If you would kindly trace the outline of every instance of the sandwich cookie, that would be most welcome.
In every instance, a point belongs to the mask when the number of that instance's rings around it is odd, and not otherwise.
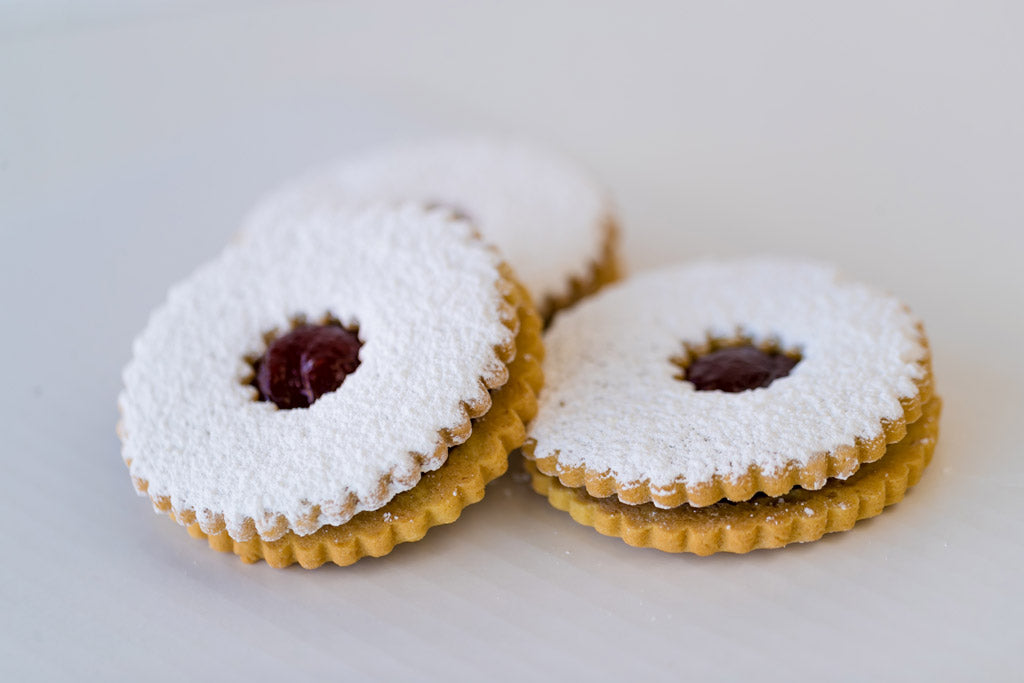
[[[634,544],[704,554],[721,550],[739,552],[817,538],[830,531],[840,530],[900,499],[930,459],[936,438],[940,403],[934,396],[928,343],[920,323],[898,299],[846,279],[828,266],[772,259],[750,259],[667,268],[615,285],[558,318],[546,336],[546,387],[524,451],[535,489],[579,521]]]
[[[505,471],[508,453],[522,443],[540,385],[540,323],[527,294],[494,250],[479,240],[473,227],[447,209],[408,205],[351,211],[326,208],[306,213],[287,231],[273,231],[233,246],[174,288],[135,342],[119,400],[123,454],[137,491],[216,549],[234,551],[248,562],[263,558],[273,566],[349,564],[364,556],[386,554],[398,543],[420,539],[430,526],[454,521],[465,506],[482,498],[485,484]]]

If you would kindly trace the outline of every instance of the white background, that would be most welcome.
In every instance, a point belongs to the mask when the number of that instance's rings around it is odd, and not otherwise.
[[[717,680],[1019,679],[1024,661],[1024,571],[1022,413],[1024,310],[1024,10],[1015,2],[695,3],[148,2],[0,2],[0,418],[2,425],[0,608],[0,679],[270,680],[284,675],[469,679]],[[388,556],[344,568],[274,570],[211,551],[135,496],[119,456],[115,400],[131,340],[172,283],[217,253],[258,195],[305,167],[382,141],[464,129],[524,133],[578,156],[612,187],[624,218],[626,255],[633,271],[701,255],[768,251],[821,257],[902,296],[927,323],[945,415],[935,463],[904,502],[854,531],[785,550],[704,559],[635,549],[576,524],[513,479],[502,479],[460,521]]]

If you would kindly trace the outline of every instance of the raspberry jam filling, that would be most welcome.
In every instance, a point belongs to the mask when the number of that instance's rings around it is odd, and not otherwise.
[[[799,360],[781,353],[767,352],[751,345],[746,345],[719,349],[695,359],[685,371],[685,379],[693,384],[700,391],[717,390],[733,393],[769,386],[774,380],[787,376]]]
[[[255,364],[256,375],[253,383],[259,392],[259,400],[272,402],[281,409],[306,408],[324,394],[339,389],[346,377],[356,370],[360,362],[358,356],[362,343],[356,333],[336,324],[319,325],[302,324],[272,342],[265,353]]]

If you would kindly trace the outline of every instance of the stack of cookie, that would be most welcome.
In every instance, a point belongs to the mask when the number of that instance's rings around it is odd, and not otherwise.
[[[844,529],[898,501],[932,456],[940,403],[933,395],[928,345],[920,323],[896,299],[845,279],[827,266],[773,259],[696,263],[620,281],[617,223],[607,194],[579,168],[528,144],[472,138],[390,148],[337,164],[289,184],[256,207],[231,246],[172,290],[135,342],[120,399],[122,451],[137,491],[214,548],[277,566],[345,565],[421,538],[431,526],[452,522],[507,468],[509,454],[522,446],[534,488],[578,521],[634,545],[704,554],[775,547]]]
[[[933,394],[929,349],[921,324],[897,299],[845,279],[830,267],[775,259],[752,259],[729,262],[705,262],[646,274],[607,289],[558,318],[547,335],[546,386],[525,452],[534,489],[580,522],[632,545],[705,555],[720,551],[742,552],[815,540],[827,533],[844,530],[900,500],[929,462],[936,440],[940,402]]]
[[[390,552],[398,543],[420,539],[431,526],[454,521],[465,506],[482,498],[486,484],[506,471],[509,452],[522,445],[541,384],[541,319],[617,277],[616,224],[607,195],[575,166],[552,154],[518,142],[461,139],[385,150],[340,164],[293,183],[262,203],[222,254],[174,288],[135,342],[119,399],[123,453],[137,491],[213,547],[276,566],[344,564]],[[538,314],[528,290],[541,302]]]

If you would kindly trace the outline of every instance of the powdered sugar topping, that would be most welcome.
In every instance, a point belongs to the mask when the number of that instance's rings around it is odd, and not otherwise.
[[[613,286],[557,317],[546,336],[545,387],[531,432],[537,459],[556,456],[559,467],[609,473],[622,485],[646,482],[653,492],[669,491],[681,481],[693,484],[742,476],[754,465],[770,476],[791,464],[804,465],[813,457],[882,433],[881,420],[902,418],[901,397],[915,397],[924,372],[920,363],[927,355],[915,318],[897,299],[842,278],[832,267],[773,259],[747,259],[730,262],[707,262],[652,272]],[[776,339],[783,348],[799,350],[802,358],[790,374],[763,388],[734,393],[696,390],[692,384],[675,378],[679,370],[669,359],[681,353],[685,342],[696,346],[713,338],[734,338],[738,332],[757,340]]]
[[[227,250],[174,288],[133,345],[134,357],[124,371],[125,388],[121,396],[123,452],[134,480],[147,482],[153,500],[166,497],[176,512],[193,511],[205,532],[217,533],[221,518],[232,538],[243,539],[255,530],[268,541],[281,534],[280,514],[297,533],[310,533],[324,524],[342,524],[359,511],[376,508],[417,483],[422,472],[438,468],[448,456],[438,431],[468,426],[466,405],[489,406],[488,386],[499,386],[508,376],[497,349],[512,349],[515,340],[496,253],[479,242],[468,222],[453,220],[449,211],[407,207],[376,207],[357,213],[324,209],[310,212],[288,232],[269,232]],[[255,390],[244,383],[252,369],[245,357],[258,357],[265,349],[264,334],[274,329],[286,331],[295,315],[317,320],[328,314],[359,327],[361,364],[336,391],[324,395],[308,408],[285,410],[255,400]]]
[[[259,205],[242,228],[242,238],[288,228],[292,215],[319,207],[357,204],[380,201],[415,201],[448,205],[467,215],[487,239],[499,248],[537,301],[568,294],[570,278],[587,279],[591,264],[599,261],[612,211],[607,195],[583,171],[561,157],[519,141],[466,137],[392,147],[347,160],[288,184]]]

